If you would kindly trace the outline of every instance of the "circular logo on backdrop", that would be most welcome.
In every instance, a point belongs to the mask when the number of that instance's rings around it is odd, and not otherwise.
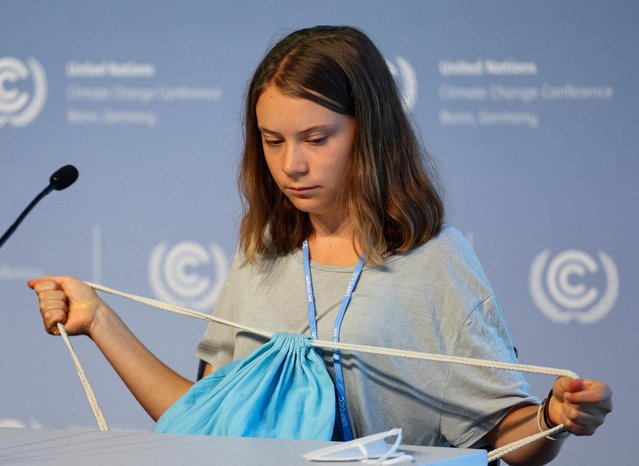
[[[411,64],[404,58],[400,56],[397,56],[394,63],[387,59],[386,61],[389,68],[397,83],[404,100],[405,105],[408,110],[411,110],[415,104],[417,99],[418,83],[416,74]]]
[[[160,243],[151,252],[149,263],[149,284],[158,299],[202,311],[210,311],[214,304],[224,282],[228,266],[228,260],[223,250],[215,243],[210,243],[207,247],[192,241],[186,241],[171,245],[167,242]]]
[[[26,126],[34,120],[43,108],[47,95],[47,83],[44,69],[38,61],[32,58],[27,59],[26,63],[12,57],[0,57],[0,128],[7,124],[16,127]]]
[[[585,252],[578,250],[566,250],[551,258],[550,250],[546,249],[535,257],[531,267],[529,281],[530,292],[534,302],[541,312],[554,322],[567,323],[574,319],[583,324],[592,324],[598,322],[611,311],[618,296],[619,288],[619,277],[616,265],[608,255],[600,251],[596,259]]]

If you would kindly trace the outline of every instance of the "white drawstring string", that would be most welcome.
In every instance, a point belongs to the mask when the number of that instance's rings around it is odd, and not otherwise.
[[[442,355],[396,349],[319,340],[312,340],[311,345],[326,349],[336,349],[433,361],[526,372],[574,378],[580,378],[577,374],[568,370],[538,366]],[[268,338],[272,337],[274,333],[246,326],[224,319],[183,307],[111,289],[107,287],[89,282],[84,282],[95,290],[125,298],[174,313],[218,323]],[[100,430],[108,432],[108,427],[95,397],[77,357],[72,347],[63,325],[59,323],[58,328],[70,352],[83,387],[95,416]],[[562,430],[564,426],[559,425],[551,429],[524,438],[494,450],[488,454],[488,462],[493,461],[513,451],[544,437],[549,436]]]

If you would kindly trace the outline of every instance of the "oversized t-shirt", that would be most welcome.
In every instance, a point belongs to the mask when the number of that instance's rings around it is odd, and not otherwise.
[[[517,362],[500,308],[478,259],[459,231],[446,225],[440,233],[425,244],[405,254],[391,256],[380,266],[366,266],[356,287],[342,324],[340,340],[347,343],[378,346],[439,354],[512,362]],[[475,446],[514,405],[535,403],[522,374],[517,372],[403,358],[342,351],[342,361],[348,408],[354,435],[358,437],[399,427],[403,427],[405,444],[466,447]],[[215,315],[241,324],[274,332],[282,331],[309,334],[307,299],[301,251],[278,257],[262,258],[255,263],[246,263],[240,252],[236,255],[215,309]],[[355,267],[327,266],[310,261],[317,312],[319,339],[330,341],[336,316]],[[195,354],[216,369],[236,359],[245,357],[266,341],[262,337],[210,322]],[[327,365],[332,375],[331,357],[325,357]]]

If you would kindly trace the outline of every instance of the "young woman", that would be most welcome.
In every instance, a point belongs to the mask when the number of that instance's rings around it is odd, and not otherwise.
[[[367,36],[355,28],[322,26],[296,31],[277,43],[259,64],[248,89],[245,114],[245,144],[239,178],[245,204],[238,251],[215,310],[217,316],[267,330],[309,333],[324,340],[335,336],[346,342],[511,362],[516,360],[497,300],[474,253],[457,230],[443,224],[444,210],[434,179],[383,57]],[[406,444],[495,448],[538,431],[562,422],[573,435],[592,435],[611,409],[611,391],[603,382],[560,378],[554,383],[543,418],[537,419],[538,406],[521,374],[378,356],[344,353],[338,365],[326,357],[327,367],[346,391],[338,394],[340,414],[335,436],[362,436],[402,426]],[[45,327],[51,334],[62,321],[70,334],[85,334],[92,338],[149,414],[156,420],[193,384],[162,364],[134,337],[117,316],[90,288],[72,277],[45,277],[28,282],[38,295]],[[261,338],[218,325],[209,325],[196,353],[206,364],[205,374],[247,355],[265,342]],[[511,464],[545,464],[557,454],[564,438],[543,439],[506,457]],[[354,289],[350,303],[343,300],[347,288]]]

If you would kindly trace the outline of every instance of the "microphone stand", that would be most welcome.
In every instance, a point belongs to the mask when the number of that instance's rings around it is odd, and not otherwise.
[[[65,189],[76,181],[78,177],[78,171],[73,165],[66,165],[51,175],[49,185],[37,195],[25,209],[11,226],[3,235],[0,239],[0,248],[14,232],[23,220],[39,201],[53,190],[61,190]]]
[[[50,184],[44,190],[40,192],[24,210],[17,219],[11,226],[4,234],[0,239],[0,249],[6,241],[14,232],[28,214],[35,206],[37,203],[54,189],[54,185]]]

